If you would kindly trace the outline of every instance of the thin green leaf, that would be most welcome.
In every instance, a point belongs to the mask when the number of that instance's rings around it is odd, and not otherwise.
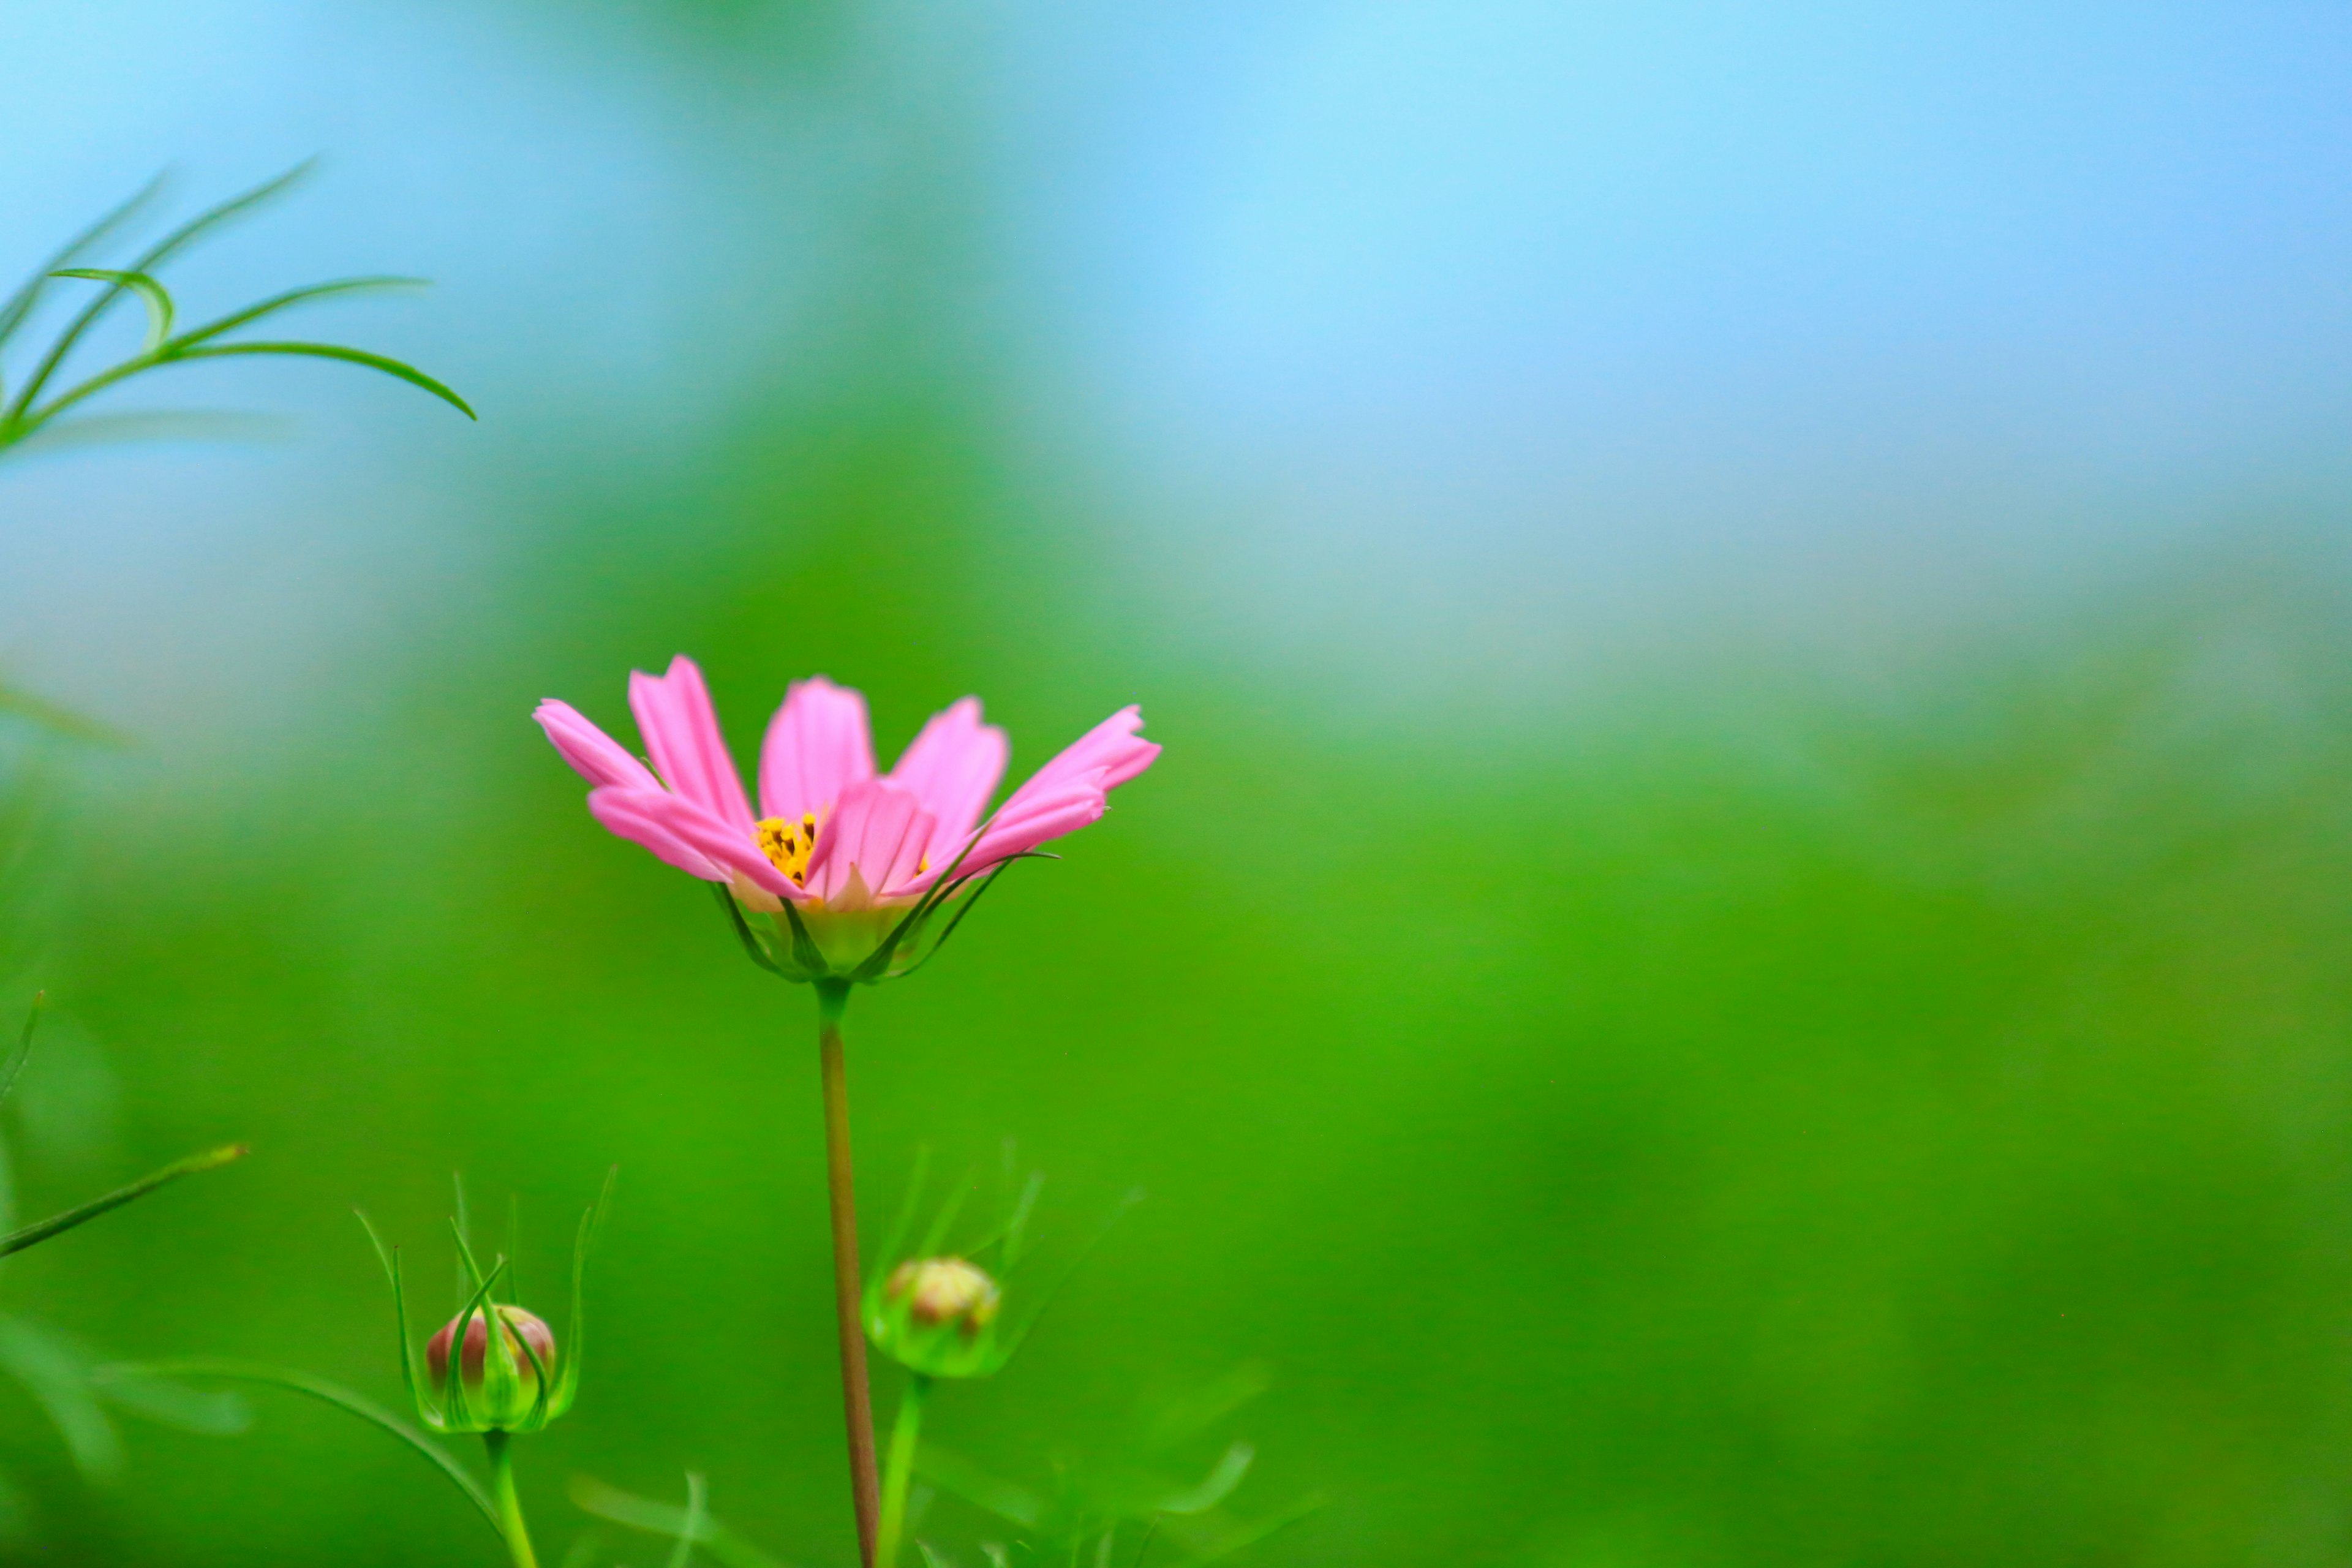
[[[1221,1560],[1257,1544],[1307,1518],[1326,1506],[1326,1499],[1314,1494],[1265,1521],[1242,1528],[1208,1547],[1195,1552],[1187,1561],[1188,1564],[1201,1564]]]
[[[425,1435],[361,1394],[302,1372],[231,1360],[191,1358],[141,1363],[121,1363],[100,1369],[96,1376],[100,1382],[142,1377],[215,1378],[269,1384],[299,1393],[335,1406],[401,1439],[434,1465],[473,1502],[503,1541],[503,1533],[493,1501],[478,1480],[452,1456],[430,1441]]]
[[[46,998],[45,991],[37,994],[29,1009],[17,1044],[5,1063],[0,1065],[0,1101],[4,1101],[14,1087],[29,1056]]]
[[[496,1315],[488,1308],[492,1291],[502,1265],[495,1265],[454,1320],[443,1393],[445,1417],[453,1427],[468,1430],[474,1424],[461,1375],[465,1342],[476,1314],[483,1315],[486,1330],[486,1348],[503,1340]],[[486,1394],[489,1379],[485,1375]]]
[[[785,1563],[750,1542],[706,1510],[698,1531],[689,1534],[688,1511],[674,1505],[639,1497],[585,1476],[573,1476],[569,1489],[573,1504],[593,1516],[669,1539],[688,1538],[728,1568],[788,1568]]]
[[[468,1228],[465,1219],[461,1195],[458,1215],[452,1217],[450,1224],[457,1247],[457,1255],[467,1282],[477,1291],[484,1285],[488,1277],[477,1260],[469,1244]]]
[[[339,279],[289,289],[192,329],[171,341],[174,352],[200,344],[236,328],[299,304],[340,294],[391,289],[431,287],[428,279],[386,275]]]
[[[383,1267],[392,1286],[395,1310],[395,1321],[404,1384],[420,1420],[433,1426],[440,1417],[430,1407],[421,1391],[424,1380],[419,1373],[414,1344],[408,1333],[398,1249],[387,1247],[363,1212],[354,1209]]]
[[[99,1382],[98,1386],[112,1404],[157,1422],[203,1436],[236,1436],[251,1428],[253,1416],[247,1401],[233,1392],[199,1390],[164,1377]]]
[[[696,1543],[707,1525],[707,1491],[704,1476],[688,1470],[686,1475],[688,1492],[688,1503],[676,1544],[667,1561],[667,1568],[688,1568]]]
[[[121,1443],[94,1392],[88,1357],[70,1339],[49,1328],[13,1316],[0,1317],[0,1363],[24,1384],[59,1431],[79,1469],[95,1479],[110,1479],[120,1470]]]
[[[919,1209],[920,1198],[928,1175],[931,1152],[929,1144],[919,1146],[902,1200],[878,1256],[876,1275],[867,1283],[867,1289],[876,1289],[889,1270],[904,1260],[901,1250]]]
[[[444,384],[414,367],[386,356],[336,345],[298,342],[263,342],[220,344],[173,351],[160,363],[175,363],[202,359],[249,355],[306,356],[344,362],[371,368],[413,384],[442,399],[471,419],[479,417],[466,401]]]
[[[118,731],[21,690],[0,684],[0,713],[12,714],[66,737],[106,744],[124,744],[125,737]]]
[[[212,229],[275,196],[305,174],[311,165],[307,162],[279,176],[215,206],[171,232],[140,256],[129,271],[152,274],[164,260]],[[0,418],[0,424],[26,422],[36,399],[86,332],[123,293],[124,285],[111,284],[77,316],[39,363],[27,384]]]
[[[136,270],[152,271],[162,262],[214,229],[269,201],[306,176],[315,165],[315,160],[304,160],[286,172],[223,202],[183,224],[142,253],[135,264]]]
[[[1007,1360],[1020,1349],[1062,1290],[1129,1210],[1144,1200],[1143,1190],[1136,1187],[1126,1194],[1064,1268],[1060,1276],[1041,1293],[1036,1304],[1019,1325],[1007,1329],[1003,1341],[1003,1354]]]
[[[979,884],[962,902],[941,932],[924,956],[902,973],[910,975],[928,964],[946,944],[961,923],[989,889],[1013,861],[1009,858],[976,879]]]
[[[782,974],[783,971],[774,961],[745,919],[733,895],[726,886],[713,883],[709,885],[719,905],[729,917],[747,954],[755,964],[772,973]]]
[[[786,899],[782,900],[782,911],[786,917],[792,939],[793,960],[807,975],[822,975],[827,973],[828,965],[800,917],[793,901]]]
[[[152,355],[171,336],[176,312],[174,303],[168,290],[160,281],[145,272],[87,268],[67,268],[52,273],[53,277],[103,282],[120,288],[129,288],[140,295],[148,310],[149,327],[141,353]]]
[[[1157,1503],[1153,1511],[1184,1516],[1203,1513],[1221,1503],[1239,1487],[1255,1459],[1255,1450],[1246,1442],[1237,1441],[1232,1444],[1205,1478],[1196,1485],[1168,1495]]]
[[[233,411],[154,410],[91,415],[57,422],[44,421],[11,443],[16,457],[61,454],[97,446],[154,442],[262,443],[286,440],[295,427],[295,421],[278,416]]]
[[[918,1475],[944,1490],[1024,1529],[1034,1530],[1045,1515],[1045,1505],[1037,1496],[1019,1485],[995,1478],[950,1451],[927,1440],[919,1451],[915,1464]]]
[[[0,1258],[37,1244],[141,1197],[183,1177],[215,1169],[239,1160],[249,1152],[247,1145],[228,1145],[184,1158],[143,1178],[103,1196],[0,1237]]]
[[[564,1352],[551,1415],[560,1416],[568,1411],[575,1399],[584,1359],[585,1331],[584,1305],[584,1278],[587,1262],[599,1235],[617,1179],[618,1166],[610,1166],[597,1198],[583,1216],[576,1237],[572,1262],[570,1317],[566,1327],[571,1347]]]
[[[160,191],[165,179],[159,174],[136,194],[107,214],[59,249],[0,307],[0,345],[4,345],[31,312],[51,274],[67,267],[99,244]]]
[[[519,1269],[520,1245],[520,1197],[518,1194],[509,1193],[506,1257],[509,1260],[508,1281],[508,1301],[512,1304],[520,1305]]]
[[[973,1185],[973,1178],[968,1171],[966,1177],[955,1186],[943,1203],[929,1229],[917,1248],[915,1256],[926,1258],[938,1256]]]
[[[1045,1179],[1044,1173],[1039,1171],[1031,1173],[1005,1226],[1001,1261],[1003,1271],[1008,1274],[1019,1265],[1027,1226],[1033,1215]]]

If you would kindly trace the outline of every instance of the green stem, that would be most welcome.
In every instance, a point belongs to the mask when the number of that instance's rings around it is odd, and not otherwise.
[[[845,981],[832,979],[816,982],[836,1313],[853,1500],[862,1568],[876,1568],[879,1490],[860,1299],[862,1279],[857,1245],[846,1078],[840,1023],[850,988]]]
[[[510,1434],[492,1429],[484,1436],[493,1474],[493,1491],[501,1529],[509,1546],[514,1568],[539,1568],[516,1489],[509,1445]]]
[[[919,1373],[910,1373],[892,1430],[883,1494],[879,1534],[878,1568],[895,1568],[913,1476],[923,1408],[933,1380]]]

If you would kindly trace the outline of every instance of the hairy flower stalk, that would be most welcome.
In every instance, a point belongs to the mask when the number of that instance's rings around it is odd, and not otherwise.
[[[661,677],[633,672],[628,697],[650,763],[639,760],[568,704],[549,699],[533,714],[558,751],[592,785],[589,809],[607,829],[710,884],[750,958],[767,972],[815,986],[845,1419],[861,1562],[875,1568],[881,1508],[865,1354],[845,1068],[839,1024],[850,986],[904,975],[929,959],[1004,868],[1104,815],[1108,792],[1148,769],[1160,748],[1140,737],[1140,711],[1131,706],[1103,721],[989,811],[1010,753],[1004,731],[983,722],[979,700],[967,697],[932,717],[887,774],[877,773],[864,698],[820,676],[794,683],[766,730],[760,756],[757,816],[728,749],[699,668],[680,655]]]

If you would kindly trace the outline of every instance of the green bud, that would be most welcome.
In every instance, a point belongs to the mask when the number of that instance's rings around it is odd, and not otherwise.
[[[985,1271],[960,1257],[913,1259],[900,1264],[867,1300],[867,1331],[876,1346],[914,1371],[936,1377],[974,1377],[993,1373],[1010,1352],[999,1344],[996,1328],[1003,1303],[999,1286]]]
[[[557,1351],[553,1334],[543,1320],[518,1305],[493,1302],[486,1309],[463,1313],[463,1340],[457,1361],[468,1414],[478,1426],[509,1430],[525,1420],[539,1399],[541,1374],[554,1378]],[[459,1319],[454,1318],[427,1342],[426,1362],[434,1387],[446,1387],[452,1345],[458,1333]],[[490,1364],[488,1319],[493,1314],[499,1320],[509,1376]]]

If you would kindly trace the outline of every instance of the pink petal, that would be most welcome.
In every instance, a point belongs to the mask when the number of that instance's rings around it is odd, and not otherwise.
[[[1051,789],[1074,777],[1098,770],[1104,773],[1103,791],[1129,781],[1148,768],[1162,749],[1156,743],[1143,740],[1139,733],[1143,724],[1139,707],[1131,705],[1108,718],[1050,761],[1018,789],[1007,803],[1008,807],[1030,792]]]
[[[937,823],[925,850],[935,865],[948,859],[971,833],[1002,778],[1010,749],[1003,730],[982,723],[979,700],[968,697],[933,716],[906,750],[887,777],[914,792]]]
[[[608,829],[646,847],[668,863],[709,881],[732,882],[737,873],[765,891],[798,900],[806,896],[771,864],[754,843],[694,803],[667,791],[603,788],[591,793],[590,809]]]
[[[791,685],[785,701],[770,722],[763,741],[759,777],[763,815],[795,822],[806,814],[821,814],[836,805],[849,784],[872,778],[876,771],[865,701],[860,694],[820,676]]]
[[[693,661],[680,654],[661,679],[632,671],[629,701],[654,766],[671,789],[751,840],[755,826],[737,770],[728,752],[703,676]]]
[[[657,780],[645,765],[575,709],[559,700],[548,699],[541,702],[532,715],[566,762],[594,785],[640,789],[658,789]]]
[[[913,792],[888,780],[866,779],[845,787],[819,830],[818,841],[810,860],[808,889],[831,901],[849,887],[853,870],[876,896],[889,896],[916,877],[935,823]]]
[[[589,808],[599,823],[614,834],[646,847],[667,864],[707,880],[726,882],[728,874],[671,830],[666,804],[676,798],[657,787],[646,790],[609,785],[591,792]]]
[[[1107,808],[1103,781],[1107,775],[1098,769],[1038,790],[1027,787],[1003,806],[954,871],[959,880],[1099,820]],[[947,866],[934,863],[932,873],[943,872]],[[926,885],[932,878],[924,878],[917,885]]]

